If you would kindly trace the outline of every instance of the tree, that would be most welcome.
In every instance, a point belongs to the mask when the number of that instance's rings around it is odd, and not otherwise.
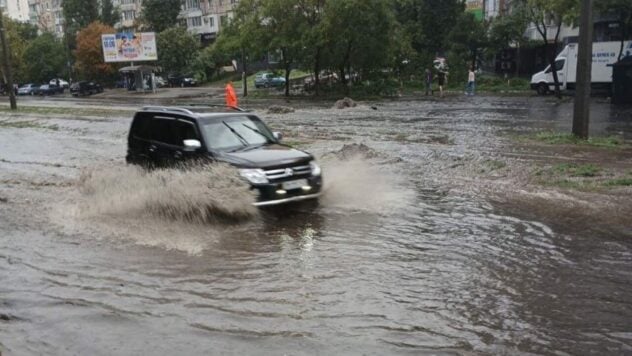
[[[199,40],[189,33],[185,28],[179,27],[172,27],[160,32],[157,36],[157,47],[159,54],[158,65],[162,67],[167,73],[181,73],[190,69],[193,59],[196,58],[199,50]]]
[[[81,29],[87,26],[91,23],[99,18],[99,0],[63,0],[62,3],[64,18],[66,22],[66,26],[74,31]]]
[[[162,32],[169,28],[176,26],[179,23],[177,18],[181,10],[181,0],[143,0],[141,16],[139,20],[140,26],[141,28],[157,32]]]
[[[290,75],[293,65],[299,62],[305,53],[303,48],[302,35],[307,29],[307,24],[301,12],[301,8],[297,6],[298,0],[267,0],[262,3],[262,16],[264,20],[265,18],[263,31],[268,36],[267,45],[269,51],[279,51],[281,56],[280,63],[285,72],[285,96],[289,96],[290,84]]]
[[[24,24],[4,16],[3,19],[6,38],[9,46],[11,69],[15,83],[23,82],[28,79],[25,70],[24,52],[27,46],[27,43],[38,36],[32,36],[31,30],[33,26],[27,26]],[[7,82],[3,64],[0,68],[3,83]]]
[[[62,42],[56,38],[52,33],[44,33],[29,43],[24,53],[23,57],[26,69],[26,74],[30,81],[37,83],[42,83],[47,82],[52,78],[56,78],[62,75],[65,64],[65,51]]]
[[[119,20],[120,16],[120,12],[118,8],[114,7],[112,0],[101,0],[101,8],[100,21],[104,24],[110,26],[114,26]]]
[[[464,78],[468,67],[476,68],[479,54],[482,48],[486,47],[488,43],[487,38],[488,29],[485,23],[477,20],[472,13],[462,12],[455,26],[449,34],[447,38],[450,44],[449,48],[450,52],[449,61],[452,73],[455,78]]]
[[[617,20],[620,31],[620,48],[618,58],[620,61],[623,57],[623,53],[625,40],[627,40],[632,32],[632,1],[628,0],[600,0],[595,2],[597,10],[604,13],[613,14]]]
[[[80,77],[87,79],[94,79],[109,80],[116,74],[116,70],[113,65],[105,63],[102,50],[101,35],[115,33],[115,29],[98,21],[95,21],[79,32],[76,37],[77,47],[75,51],[75,55],[76,61],[74,66]]]
[[[555,87],[556,97],[561,98],[560,84],[555,65],[556,54],[550,50],[551,43],[549,41],[549,26],[553,25],[555,29],[555,33],[552,44],[556,45],[559,41],[560,30],[563,24],[570,24],[576,19],[579,12],[579,2],[576,0],[522,0],[522,5],[528,9],[527,15],[529,21],[535,25],[544,42],[545,52],[548,57],[550,67],[552,71]]]
[[[268,35],[263,27],[264,21],[262,17],[261,0],[241,0],[235,10],[233,19],[226,25],[224,33],[220,37],[214,47],[216,55],[222,53],[224,55],[217,55],[216,58],[221,59],[227,62],[231,58],[241,58],[242,72],[247,74],[247,66],[249,58],[260,58],[268,51]],[[247,95],[247,82],[244,77],[244,95]]]
[[[447,39],[449,34],[455,26],[460,15],[465,9],[463,0],[396,0],[394,8],[398,20],[402,25],[404,29],[411,41],[412,48],[417,52],[419,59],[419,65],[423,68],[428,66],[436,56],[441,55],[448,49],[449,43]]]
[[[362,74],[367,75],[388,65],[393,63],[393,53],[392,49],[395,18],[391,8],[389,0],[332,0],[327,3],[325,10],[325,34],[327,41],[327,49],[330,63],[339,73],[341,81],[347,92],[349,91],[347,75],[352,79],[352,67]]]
[[[529,24],[525,8],[519,4],[515,4],[512,8],[511,13],[496,17],[490,23],[488,48],[495,54],[511,46],[515,46],[518,52],[516,57],[517,61],[516,73],[520,73],[520,49],[528,42],[524,34]]]

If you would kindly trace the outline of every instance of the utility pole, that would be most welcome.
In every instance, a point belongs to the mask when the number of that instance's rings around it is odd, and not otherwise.
[[[590,101],[591,85],[592,53],[593,27],[593,0],[582,0],[579,40],[578,43],[578,51],[576,83],[576,91],[574,101],[574,111],[572,133],[576,136],[583,139],[587,139],[589,134]]]
[[[10,55],[8,49],[3,21],[3,14],[0,8],[0,39],[2,47],[4,71],[6,76],[10,103],[11,110],[17,110],[17,105],[15,95],[15,91],[13,85],[13,80],[10,61]]]

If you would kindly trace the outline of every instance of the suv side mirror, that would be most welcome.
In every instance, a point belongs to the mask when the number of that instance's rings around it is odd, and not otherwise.
[[[201,144],[199,140],[193,139],[186,139],[188,140],[183,140],[183,142],[185,150],[186,151],[192,152],[198,150],[200,147],[201,149]]]
[[[276,140],[280,142],[283,138],[283,134],[280,132],[273,132],[273,135]]]

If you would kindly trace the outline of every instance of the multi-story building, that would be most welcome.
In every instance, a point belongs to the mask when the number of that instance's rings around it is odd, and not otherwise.
[[[127,30],[135,28],[136,24],[136,19],[140,16],[141,10],[142,0],[113,0],[113,5],[118,8],[120,12],[121,20],[116,27],[122,30]]]
[[[29,22],[29,13],[28,0],[0,0],[0,7],[2,10],[3,14],[14,20],[22,22]]]
[[[62,0],[28,0],[29,17],[29,21],[38,27],[41,32],[50,32],[60,37],[64,35],[64,21],[62,8],[61,6]]]
[[[238,0],[184,0],[182,10],[179,17],[182,24],[185,25],[190,32],[199,35],[202,43],[207,44],[213,42],[222,28],[232,16],[234,8],[237,4]]]

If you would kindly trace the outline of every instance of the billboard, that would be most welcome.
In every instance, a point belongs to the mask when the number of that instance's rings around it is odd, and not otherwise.
[[[484,17],[483,4],[483,0],[466,0],[466,11],[471,13],[474,15],[477,20],[482,21]]]
[[[155,38],[155,33],[151,32],[140,33],[124,32],[126,33],[108,34],[102,35],[102,43],[104,58],[105,62],[119,62],[142,61],[153,61],[157,60],[157,50]]]

